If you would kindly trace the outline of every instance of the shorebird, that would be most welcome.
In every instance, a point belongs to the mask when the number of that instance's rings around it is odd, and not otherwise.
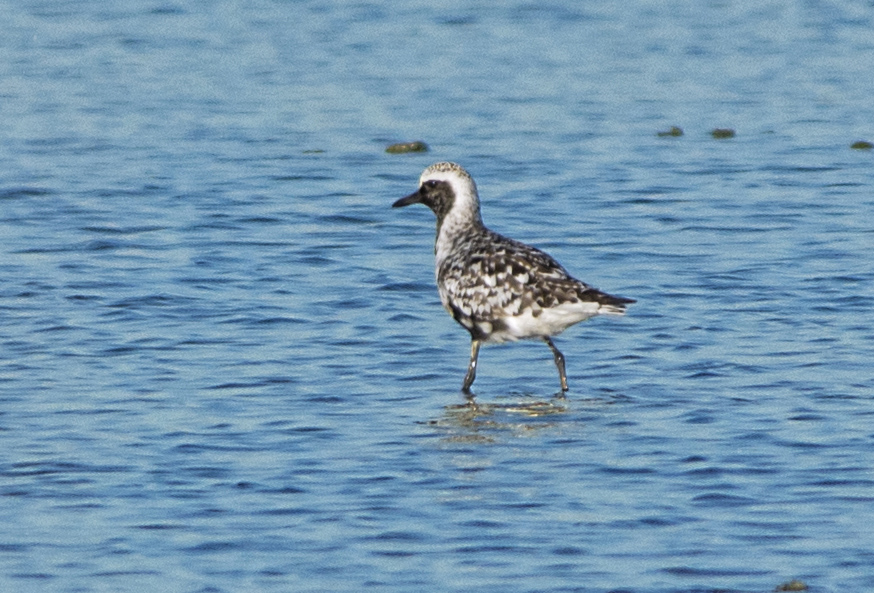
[[[568,390],[564,358],[551,339],[572,325],[599,314],[623,314],[633,299],[610,295],[575,279],[553,258],[541,250],[501,235],[485,227],[482,221],[478,193],[474,180],[459,164],[441,161],[425,169],[420,178],[417,191],[393,203],[393,208],[422,203],[432,210],[437,217],[435,246],[437,287],[442,304],[458,323],[469,331],[471,338],[470,362],[461,389],[468,396],[476,375],[478,355],[482,343],[498,343],[523,339],[539,339],[545,342],[552,352],[559,375],[562,393]]]

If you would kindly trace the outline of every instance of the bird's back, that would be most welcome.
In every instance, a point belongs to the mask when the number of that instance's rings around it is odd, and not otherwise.
[[[621,314],[631,300],[606,294],[574,278],[552,257],[540,250],[481,227],[477,231],[458,238],[437,265],[437,283],[442,303],[458,322],[467,328],[475,338],[487,341],[503,341],[555,335],[575,323],[601,313]]]

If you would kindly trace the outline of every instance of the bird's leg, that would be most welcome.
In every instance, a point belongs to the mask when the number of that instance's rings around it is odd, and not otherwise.
[[[465,376],[462,391],[466,394],[470,394],[470,388],[475,379],[476,373],[476,368],[478,359],[478,355],[481,343],[480,340],[472,339],[471,344],[471,355],[468,370]]]
[[[568,391],[568,387],[565,368],[565,360],[563,355],[556,347],[549,336],[544,336],[543,339],[549,347],[553,353],[556,366],[557,366],[560,377],[562,391]]]

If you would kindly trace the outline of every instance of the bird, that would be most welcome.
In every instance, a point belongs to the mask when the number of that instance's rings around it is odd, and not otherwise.
[[[561,394],[569,390],[564,357],[551,339],[574,324],[600,314],[622,315],[635,300],[605,293],[573,277],[554,259],[544,251],[490,230],[483,224],[477,186],[469,173],[460,165],[450,162],[438,162],[426,168],[420,177],[417,191],[394,202],[391,207],[398,208],[418,204],[426,205],[436,216],[435,263],[436,282],[442,306],[470,333],[471,340],[469,365],[462,385],[462,392],[469,396],[476,376],[480,345],[530,339],[541,339],[551,350],[560,377]]]

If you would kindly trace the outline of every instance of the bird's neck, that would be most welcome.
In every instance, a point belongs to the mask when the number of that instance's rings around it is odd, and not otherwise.
[[[435,253],[438,263],[443,261],[460,243],[473,234],[481,232],[485,229],[478,208],[465,211],[459,211],[454,209],[445,216],[437,221],[437,228],[435,244]]]

